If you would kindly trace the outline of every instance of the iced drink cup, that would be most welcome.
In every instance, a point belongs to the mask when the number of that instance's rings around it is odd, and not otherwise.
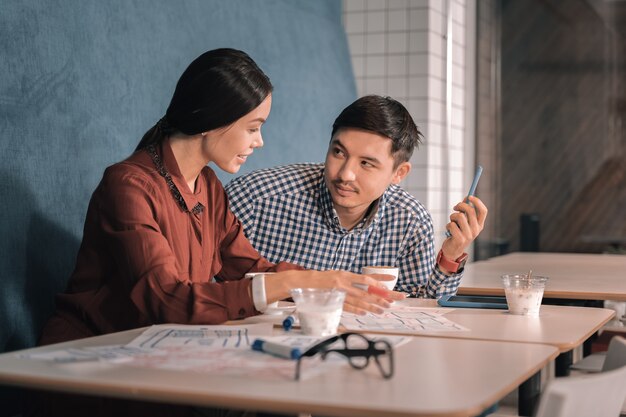
[[[505,291],[506,298],[509,311],[512,314],[532,316],[538,316],[546,283],[549,278],[540,276],[530,276],[523,274],[517,275],[503,275],[502,280]]]
[[[295,303],[302,333],[306,335],[319,336],[325,337],[336,334],[340,321],[346,294],[344,290],[332,289],[298,288],[290,290],[290,293]]]

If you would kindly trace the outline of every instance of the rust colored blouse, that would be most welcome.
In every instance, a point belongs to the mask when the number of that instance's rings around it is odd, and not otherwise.
[[[75,269],[70,279],[66,292],[57,296],[55,313],[45,326],[40,343],[46,344],[160,323],[216,324],[257,314],[249,291],[250,279],[241,279],[247,271],[278,271],[300,267],[285,263],[274,265],[260,256],[244,235],[242,225],[228,208],[227,197],[219,180],[210,168],[205,167],[198,178],[195,191],[191,193],[181,173],[168,141],[154,148],[153,156],[148,150],[138,151],[124,161],[107,168],[101,181],[91,198],[85,223],[83,239],[78,255]],[[179,191],[178,199],[176,193],[162,174],[168,174]],[[157,165],[163,166],[160,174]]]

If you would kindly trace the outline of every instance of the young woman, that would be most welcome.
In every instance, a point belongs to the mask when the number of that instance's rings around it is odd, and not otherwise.
[[[145,134],[133,155],[107,169],[90,202],[76,265],[65,293],[58,295],[56,311],[43,330],[39,344],[48,344],[161,323],[214,324],[259,314],[269,303],[289,297],[289,289],[299,287],[333,287],[347,290],[345,310],[358,313],[382,311],[390,299],[404,298],[403,294],[391,292],[384,299],[354,287],[353,283],[379,285],[378,280],[392,277],[359,275],[340,271],[307,271],[288,263],[273,264],[261,257],[244,236],[242,225],[229,210],[225,192],[215,174],[207,165],[210,161],[226,172],[236,173],[255,149],[263,145],[261,127],[270,114],[272,86],[268,78],[247,54],[233,49],[219,49],[204,53],[190,64],[179,80],[165,116]],[[186,416],[193,415],[230,416],[239,414],[226,410],[197,409],[170,405],[59,394],[32,393],[25,402],[23,416]],[[273,271],[277,274],[245,279],[244,274],[255,271]]]
[[[242,225],[230,211],[222,185],[207,164],[211,162],[226,172],[236,173],[255,149],[264,145],[260,129],[270,114],[272,86],[268,78],[247,54],[233,49],[219,49],[204,53],[190,64],[179,80],[165,116],[145,134],[133,155],[107,169],[90,202],[76,265],[65,293],[58,295],[56,312],[43,329],[41,345],[161,323],[214,324],[259,314],[268,303],[289,297],[289,289],[299,287],[333,287],[347,290],[345,310],[358,313],[381,312],[390,299],[402,299],[404,294],[389,292],[387,300],[354,287],[353,283],[376,285],[381,276],[369,276],[337,271],[305,271],[294,265],[286,263],[273,264],[261,257],[244,236]],[[277,274],[244,279],[245,273],[254,271],[273,271]]]

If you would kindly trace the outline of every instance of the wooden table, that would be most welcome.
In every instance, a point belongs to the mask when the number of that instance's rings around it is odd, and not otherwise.
[[[516,252],[467,265],[457,294],[478,295],[505,295],[500,276],[504,274],[525,273],[531,268],[535,274],[549,277],[544,294],[544,303],[562,303],[601,306],[604,300],[626,301],[626,255],[608,254],[576,254],[570,253]],[[572,353],[562,354],[557,361],[556,374],[560,376],[567,375],[572,361]],[[593,338],[589,338],[583,348],[583,355],[591,354],[591,342]]]
[[[0,384],[65,392],[201,406],[254,409],[288,413],[311,413],[319,415],[352,416],[474,416],[500,399],[528,378],[535,374],[558,354],[558,349],[548,345],[447,338],[417,337],[396,349],[396,372],[391,380],[383,380],[373,365],[362,371],[356,371],[347,366],[341,366],[321,375],[298,382],[292,380],[272,381],[201,373],[138,368],[123,364],[100,363],[60,364],[30,360],[18,357],[23,351],[0,354]],[[79,347],[126,343],[139,334],[140,330],[130,331],[33,349],[37,352],[65,347]]]
[[[560,353],[555,362],[555,372],[558,377],[566,375],[572,362],[572,350],[581,345],[594,334],[615,315],[614,310],[599,308],[542,305],[539,317],[533,317],[514,315],[505,310],[456,308],[445,314],[446,318],[469,329],[469,331],[427,331],[419,333],[418,337],[428,337],[502,341],[529,344],[545,344],[553,346],[558,349]],[[519,387],[519,416],[530,416],[534,410],[541,390],[540,373],[536,373]],[[435,300],[408,299],[397,303],[407,305],[433,307],[437,305]]]
[[[540,316],[536,317],[523,316],[510,314],[507,310],[489,309],[456,308],[445,314],[446,318],[469,329],[469,331],[429,331],[422,332],[417,336],[503,341],[522,343],[536,343],[552,345],[562,352],[567,352],[579,346],[586,340],[614,317],[615,313],[612,309],[547,305],[541,305]],[[433,307],[437,305],[434,300],[407,299],[398,304]]]
[[[442,334],[438,337],[474,338],[483,340],[514,341],[520,343],[539,343],[546,344],[556,347],[560,353],[555,362],[555,376],[567,376],[573,361],[573,349],[579,347],[615,316],[615,312],[610,309],[548,305],[542,305],[539,317],[531,317],[514,315],[502,310],[462,309],[456,309],[444,316],[450,320],[469,328],[471,330],[465,335],[448,335]],[[541,392],[541,374],[537,373],[522,384],[518,391],[518,415],[523,416],[531,416],[535,409]]]
[[[626,255],[518,252],[467,264],[459,287],[458,294],[480,295],[505,295],[500,277],[504,274],[527,273],[531,268],[534,275],[540,275],[549,277],[543,298],[552,298],[576,300],[611,300],[626,301]]]

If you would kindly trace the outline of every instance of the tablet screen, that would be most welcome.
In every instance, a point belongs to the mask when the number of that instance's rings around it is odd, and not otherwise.
[[[469,295],[456,295],[448,297],[448,301],[453,302],[464,302],[477,303],[506,304],[506,299],[502,297],[475,296]]]

